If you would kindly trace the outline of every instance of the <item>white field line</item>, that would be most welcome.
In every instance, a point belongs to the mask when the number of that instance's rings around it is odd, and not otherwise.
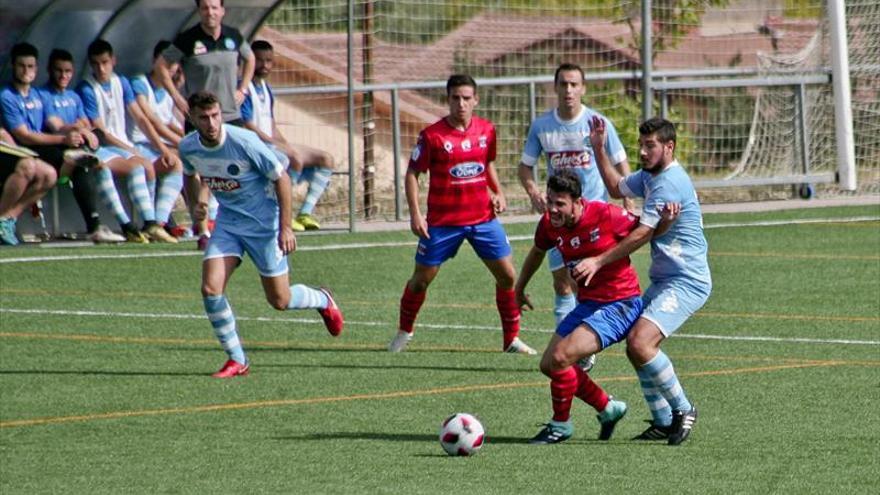
[[[0,259],[0,264],[24,263],[73,260],[97,260],[145,258],[188,257],[202,256],[203,252],[195,251],[182,251],[180,252],[150,253],[104,254],[89,255],[85,254],[69,255],[23,257]],[[785,220],[777,220],[705,225],[704,229],[752,227],[823,223],[848,223],[874,221],[880,220],[879,216],[863,216],[859,217],[815,219]],[[397,247],[416,246],[416,240],[408,241],[333,244],[317,246],[299,246],[296,251],[319,251],[357,249],[366,249],[382,247]],[[509,241],[525,241],[534,239],[532,235],[509,236]]]
[[[109,317],[118,318],[156,318],[186,320],[203,320],[207,317],[202,314],[167,314],[61,310],[0,308],[0,313],[64,316],[94,317],[103,318]],[[869,340],[799,338],[791,338],[767,336],[739,336],[696,334],[674,334],[673,337],[707,340],[742,341],[751,342],[755,341],[768,342],[814,344],[830,344],[875,346],[880,345],[880,341]],[[236,316],[236,320],[243,321],[315,324],[324,324],[320,319],[299,318],[255,317]],[[451,330],[474,330],[497,331],[497,326],[464,325],[456,324],[437,324],[419,323],[419,328]],[[383,327],[391,329],[395,328],[395,323],[391,322],[363,321],[346,320],[346,324],[351,325],[369,327]],[[554,329],[538,328],[530,328],[523,331],[538,333],[553,333]]]

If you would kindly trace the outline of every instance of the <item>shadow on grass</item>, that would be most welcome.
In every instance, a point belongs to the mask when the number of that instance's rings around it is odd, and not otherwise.
[[[151,377],[162,376],[201,377],[209,375],[205,372],[200,373],[192,372],[168,372],[128,371],[113,371],[91,370],[0,370],[0,375],[50,375],[93,376],[138,376]]]
[[[288,440],[305,441],[350,440],[372,440],[396,442],[422,442],[437,443],[439,440],[438,435],[395,433],[367,432],[327,432],[323,433],[318,433],[302,435],[294,435],[275,437],[274,440],[286,441]],[[529,438],[509,437],[486,436],[485,444],[527,444]],[[446,457],[442,453],[441,457]]]
[[[434,366],[420,365],[414,365],[382,364],[368,365],[356,363],[342,364],[299,364],[295,363],[287,364],[273,364],[255,363],[255,367],[262,368],[303,368],[312,369],[319,368],[348,370],[357,369],[370,370],[368,369],[383,370],[420,370],[441,371],[464,372],[479,372],[496,373],[501,372],[524,373],[530,373],[541,374],[536,365],[534,368],[475,367]]]

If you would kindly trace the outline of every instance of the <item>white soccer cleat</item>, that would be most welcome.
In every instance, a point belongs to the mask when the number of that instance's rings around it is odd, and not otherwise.
[[[537,351],[529,346],[525,343],[517,336],[505,350],[504,348],[504,352],[511,353],[518,353],[530,355],[536,355]]]
[[[113,232],[107,227],[103,225],[99,225],[95,231],[88,235],[89,240],[95,243],[121,243],[126,242],[126,238]]]
[[[584,372],[589,372],[595,365],[597,358],[596,354],[592,354],[578,360],[575,365],[579,366]]]
[[[412,334],[407,332],[403,330],[399,330],[397,334],[389,344],[388,347],[389,352],[398,353],[404,351],[408,344],[412,338]]]

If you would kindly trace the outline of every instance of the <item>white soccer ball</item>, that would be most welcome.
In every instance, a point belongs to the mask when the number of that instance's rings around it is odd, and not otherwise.
[[[444,420],[441,426],[439,436],[440,444],[449,456],[467,456],[475,454],[482,447],[484,439],[484,429],[482,424],[473,415],[466,413],[457,413],[450,416]]]

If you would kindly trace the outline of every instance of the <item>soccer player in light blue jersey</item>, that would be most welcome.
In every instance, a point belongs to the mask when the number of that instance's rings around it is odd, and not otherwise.
[[[289,285],[287,254],[296,250],[296,239],[291,226],[291,180],[272,151],[251,131],[223,123],[219,100],[211,92],[195,92],[188,100],[191,121],[198,131],[188,134],[180,143],[179,149],[183,164],[187,191],[190,198],[200,198],[195,213],[199,222],[207,214],[209,189],[220,204],[214,232],[208,243],[203,259],[202,293],[206,313],[217,337],[229,358],[214,377],[227,378],[249,374],[249,363],[239,337],[235,316],[224,293],[229,280],[246,252],[259,271],[267,301],[276,310],[317,308],[331,336],[339,336],[344,326],[343,316],[328,289],[316,289],[300,284]]]
[[[583,69],[576,64],[564,63],[557,68],[554,78],[554,87],[557,97],[557,107],[536,118],[530,127],[518,171],[520,182],[529,196],[534,209],[542,215],[546,210],[545,189],[536,185],[534,169],[542,153],[547,157],[547,179],[562,170],[569,170],[577,176],[582,187],[581,198],[591,201],[608,201],[608,193],[596,168],[593,149],[590,140],[590,121],[595,116],[602,115],[581,103],[586,90]],[[557,326],[576,305],[576,287],[565,266],[559,250],[554,248],[548,251],[548,267],[552,273],[555,293],[554,315]],[[602,148],[623,177],[629,174],[629,166],[625,150],[613,125],[608,121],[607,136]],[[588,371],[595,362],[595,356],[590,356],[579,363]],[[633,212],[632,200],[624,199],[624,208]]]
[[[627,355],[637,372],[644,395],[652,414],[652,425],[635,439],[648,440],[667,440],[669,445],[677,445],[687,439],[697,418],[697,410],[688,399],[676,375],[670,360],[660,348],[662,341],[673,333],[706,302],[711,292],[712,282],[707,259],[708,246],[703,233],[702,215],[696,192],[688,175],[674,157],[676,138],[674,125],[665,119],[651,118],[639,126],[641,171],[624,178],[612,167],[606,154],[600,148],[596,153],[597,164],[611,197],[643,197],[645,201],[639,225],[615,248],[588,260],[573,271],[574,279],[587,286],[600,268],[630,254],[650,240],[651,244],[650,286],[643,295],[644,311],[627,336]],[[607,130],[604,120],[597,116],[592,119],[591,141],[596,145],[604,142]],[[666,211],[673,211],[674,220],[666,231],[655,231]]]

